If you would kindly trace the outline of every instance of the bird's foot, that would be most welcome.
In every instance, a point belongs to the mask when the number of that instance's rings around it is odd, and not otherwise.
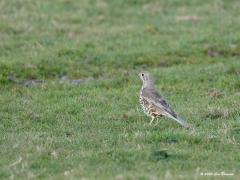
[[[153,123],[154,119],[154,118],[153,116],[149,124],[150,125]]]

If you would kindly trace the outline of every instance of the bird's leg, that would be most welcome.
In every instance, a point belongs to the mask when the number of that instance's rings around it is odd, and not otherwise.
[[[154,116],[152,116],[152,118],[150,122],[150,126],[154,120]]]
[[[158,117],[156,120],[155,127],[159,122],[160,121]]]
[[[159,115],[157,119],[156,120],[155,126],[161,121],[161,117],[164,115]]]

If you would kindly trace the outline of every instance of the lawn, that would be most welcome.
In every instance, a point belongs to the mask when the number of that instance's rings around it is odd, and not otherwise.
[[[240,22],[240,0],[234,0],[96,0],[43,0],[39,1],[29,0],[0,0],[0,166],[0,179],[202,179],[240,179],[240,173]],[[144,115],[138,101],[141,84],[138,74],[142,70],[148,70],[154,78],[158,89],[177,112],[192,125],[192,129],[184,129],[172,120],[163,117],[158,124],[149,125],[150,119]],[[224,173],[232,176],[204,176],[200,173]]]

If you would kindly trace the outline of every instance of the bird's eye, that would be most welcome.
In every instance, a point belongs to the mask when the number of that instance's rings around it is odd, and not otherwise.
[[[141,75],[144,76],[144,74]]]

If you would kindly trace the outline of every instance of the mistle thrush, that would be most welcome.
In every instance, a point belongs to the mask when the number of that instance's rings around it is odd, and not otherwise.
[[[187,123],[176,114],[166,101],[155,88],[154,83],[149,73],[145,71],[145,72],[140,73],[139,75],[143,83],[140,93],[140,103],[145,113],[146,114],[152,118],[150,122],[150,125],[154,120],[154,119],[158,117],[165,116],[170,118],[174,120],[180,124],[184,127],[188,128],[189,127]]]

